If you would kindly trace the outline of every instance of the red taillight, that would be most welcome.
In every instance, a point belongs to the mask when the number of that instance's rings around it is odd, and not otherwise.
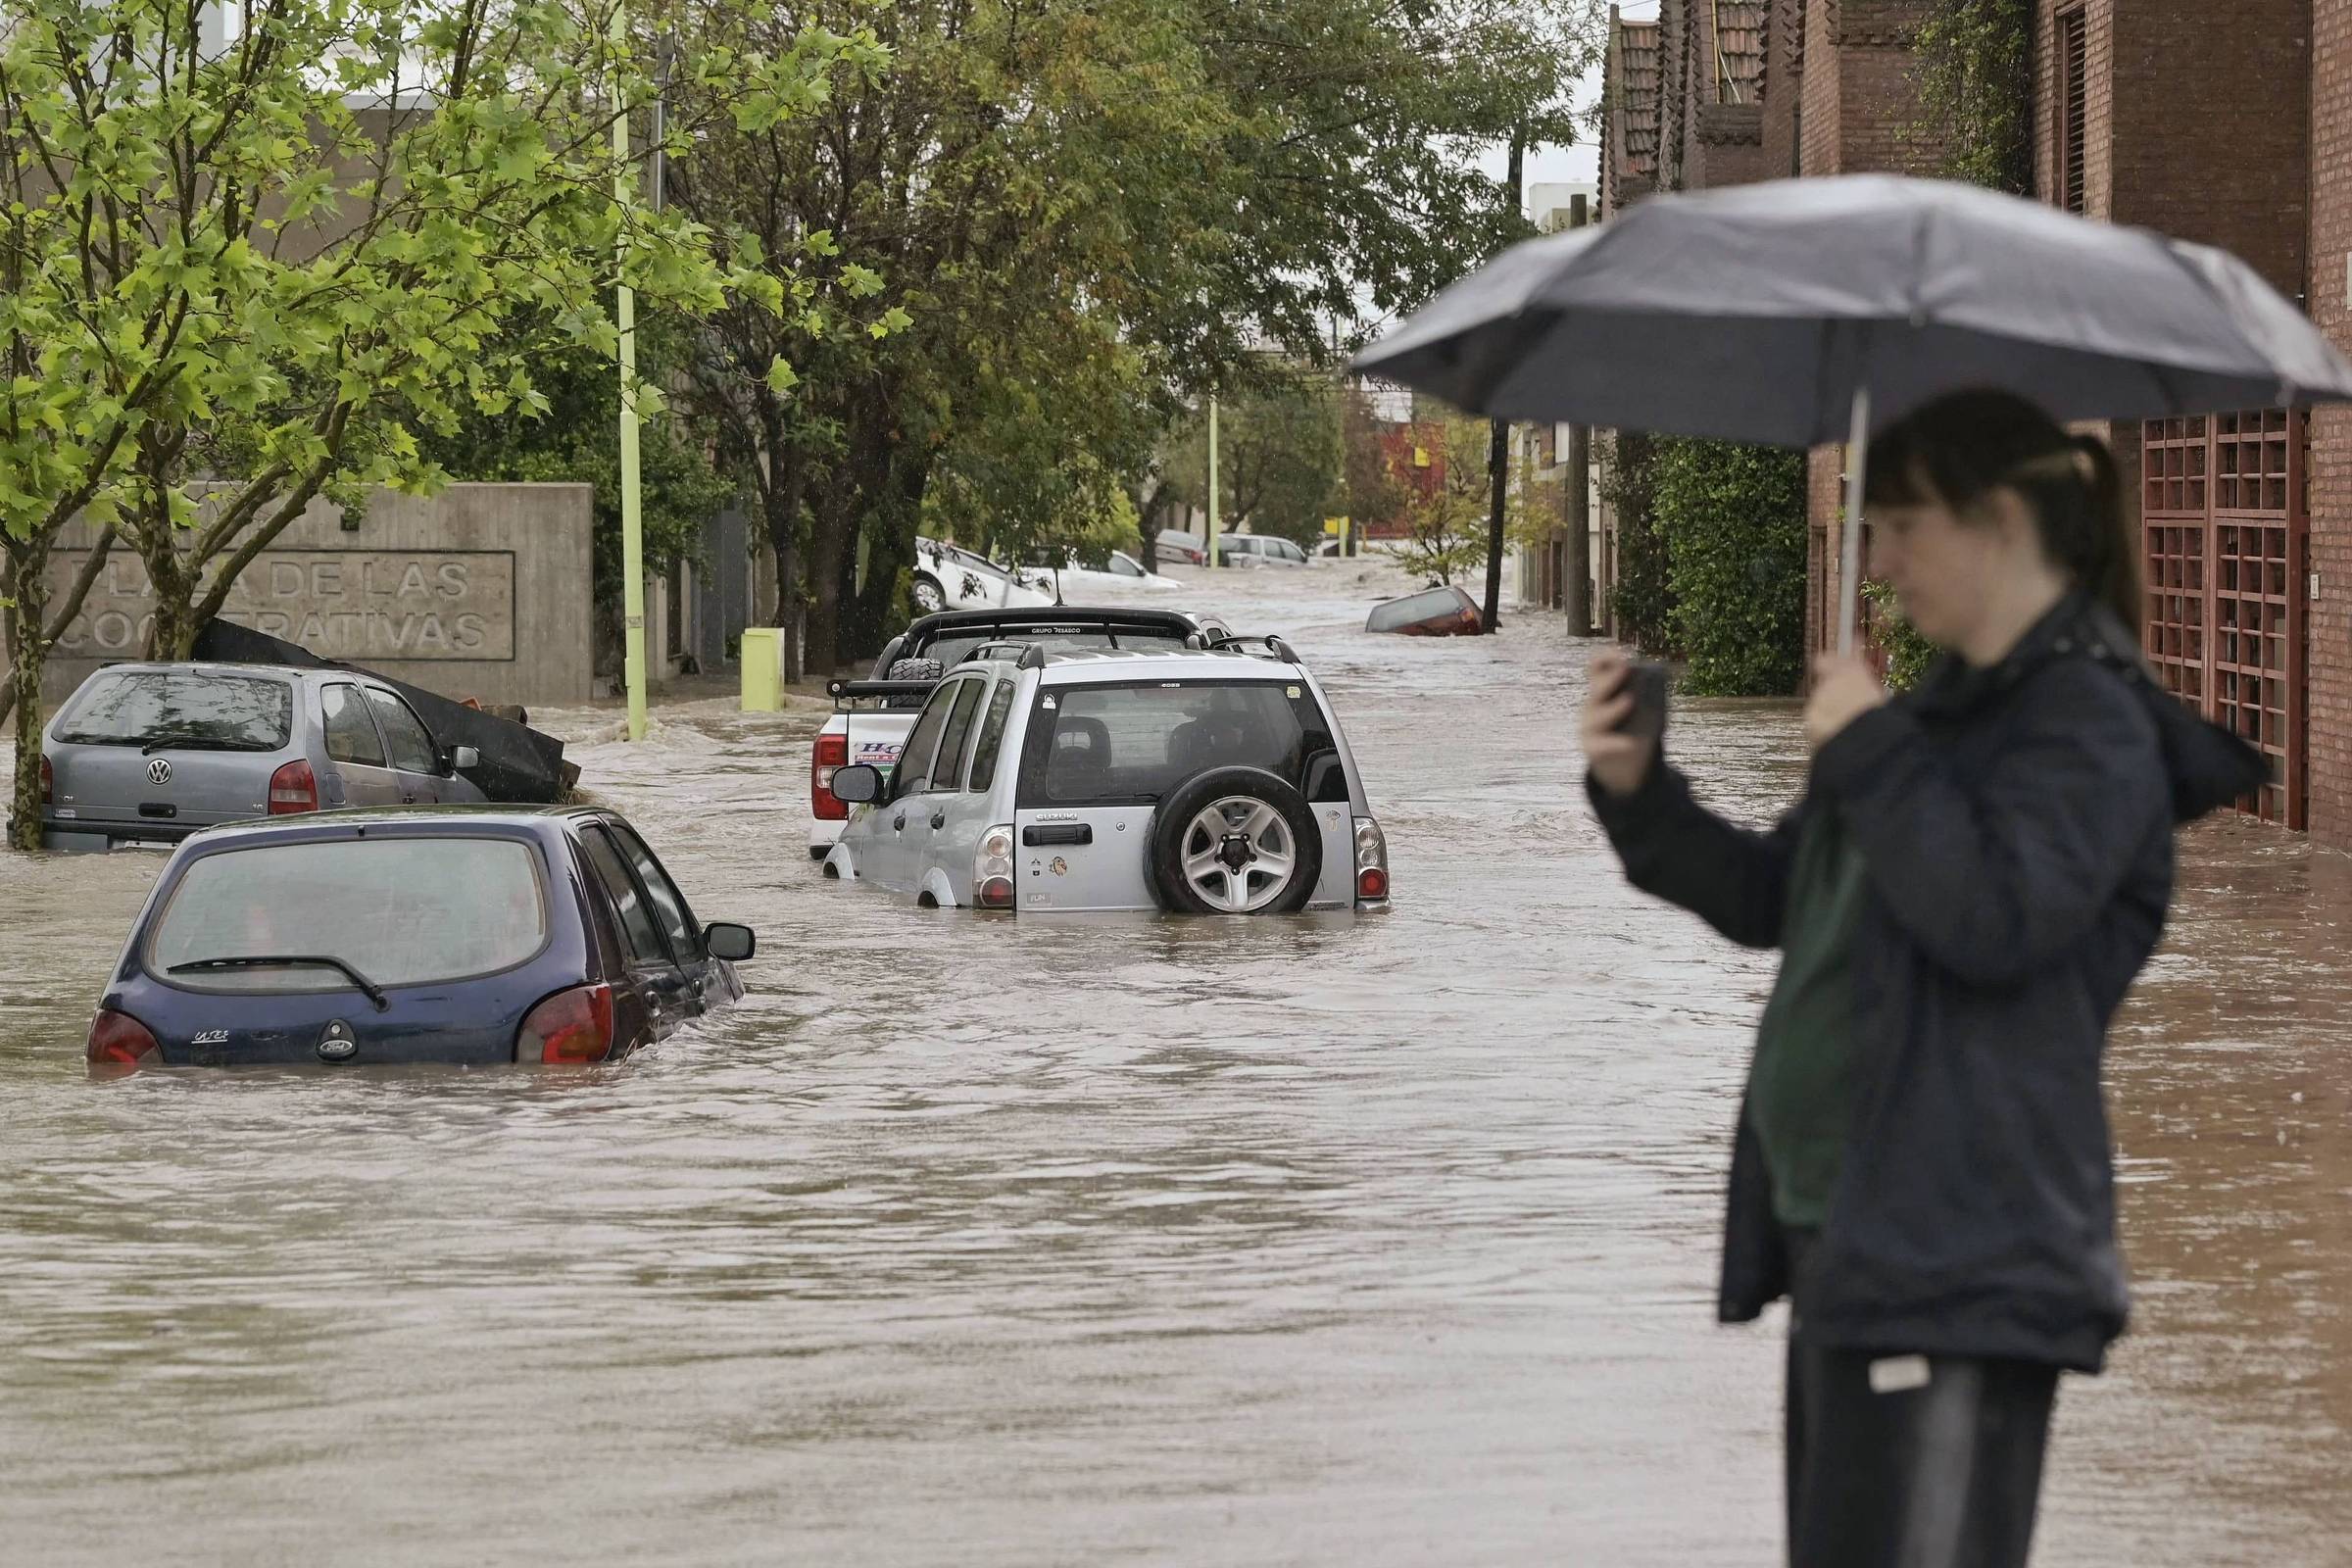
[[[94,1016],[87,1040],[86,1053],[88,1063],[93,1070],[115,1075],[135,1071],[160,1051],[158,1040],[141,1022],[125,1013],[102,1008]]]
[[[45,755],[40,758],[39,768],[39,801],[42,806],[47,806],[52,803],[54,788],[54,773],[51,760]]]
[[[849,806],[832,795],[830,786],[835,770],[848,764],[848,736],[844,733],[826,733],[816,737],[811,761],[811,813],[818,820],[846,820],[849,814]]]
[[[518,1034],[516,1060],[555,1064],[586,1064],[606,1059],[613,1040],[613,998],[611,986],[599,983],[559,993],[539,1003],[526,1017]]]
[[[1388,871],[1384,867],[1370,866],[1359,870],[1357,880],[1357,897],[1369,901],[1385,900],[1389,896],[1390,880]]]
[[[1013,881],[1008,877],[989,877],[978,884],[975,897],[978,907],[993,909],[1012,909],[1015,903]]]
[[[270,776],[268,797],[268,810],[270,815],[315,811],[318,808],[315,775],[307,760],[297,760],[279,766]]]

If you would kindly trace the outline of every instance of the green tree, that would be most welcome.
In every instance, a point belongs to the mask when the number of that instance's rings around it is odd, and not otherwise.
[[[355,506],[376,485],[427,491],[446,477],[422,453],[417,432],[453,430],[465,416],[545,407],[532,375],[537,354],[553,345],[614,346],[602,299],[618,263],[651,305],[713,310],[731,285],[765,310],[784,310],[789,292],[771,272],[719,270],[691,220],[616,202],[608,134],[616,103],[650,98],[643,51],[609,32],[603,9],[379,0],[250,0],[225,40],[212,33],[224,9],[175,0],[0,0],[0,358],[12,394],[0,408],[0,518],[12,604],[18,843],[37,843],[38,678],[48,640],[75,607],[48,605],[45,572],[58,531],[78,515],[138,552],[155,591],[151,651],[182,656],[245,568],[317,496]],[[708,50],[690,68],[700,114],[760,125],[813,109],[848,42],[812,31],[774,51]]]
[[[2015,194],[2033,195],[2034,180],[2033,138],[2033,0],[1936,0],[1919,25],[1912,58],[1919,112],[1912,133],[1926,144],[1940,149],[1939,170],[1945,176]]]
[[[1723,442],[1675,439],[1658,442],[1652,473],[1651,519],[1663,539],[1673,599],[1669,617],[1673,641],[1687,660],[1682,684],[1694,695],[1745,697],[1794,693],[1802,676],[1806,574],[1805,460],[1801,453]]]
[[[623,587],[618,437],[619,386],[614,362],[587,348],[557,349],[540,359],[533,380],[547,407],[493,416],[469,413],[452,433],[423,432],[418,436],[422,456],[458,481],[585,482],[593,487],[593,587],[604,653],[616,657]],[[644,570],[665,576],[683,564],[696,564],[706,522],[741,497],[740,482],[714,463],[710,437],[675,409],[658,404],[640,414],[640,481]],[[683,322],[658,320],[638,330],[638,372],[651,387],[663,386],[682,355]]]
[[[1450,414],[1444,419],[1442,451],[1433,454],[1441,472],[1428,494],[1404,491],[1402,514],[1405,536],[1387,547],[1393,558],[1431,586],[1443,586],[1483,572],[1489,558],[1490,482],[1487,468],[1491,436],[1490,422]]]
[[[1218,468],[1220,526],[1280,536],[1310,547],[1339,500],[1344,480],[1341,390],[1327,377],[1285,366],[1268,381],[1220,406]],[[1206,508],[1207,425],[1205,408],[1192,412],[1179,425],[1167,459],[1167,471],[1180,504]]]
[[[1642,653],[1669,658],[1677,652],[1676,601],[1667,539],[1658,523],[1653,507],[1661,439],[1642,432],[1619,431],[1607,445],[1601,489],[1616,517],[1616,559],[1612,605],[1619,635]]]
[[[1240,395],[1267,347],[1313,363],[1331,358],[1333,319],[1412,307],[1492,248],[1502,205],[1477,152],[1524,125],[1539,139],[1568,139],[1563,100],[1599,31],[1591,0],[1531,5],[1470,0],[817,0],[805,13],[838,31],[868,27],[893,50],[892,72],[840,82],[821,115],[762,136],[710,138],[681,159],[675,199],[721,234],[752,234],[775,258],[820,236],[828,253],[806,264],[859,297],[857,313],[781,320],[782,342],[743,335],[726,317],[693,384],[752,451],[778,558],[802,551],[784,593],[807,583],[807,662],[820,669],[878,633],[874,597],[906,562],[937,482],[973,528],[1004,540],[1054,526],[1109,483],[1138,495],[1140,511],[1164,516],[1168,427],[1207,389]],[[802,375],[770,396],[745,384],[745,365],[785,356]],[[868,557],[867,593],[856,592],[858,545]]]

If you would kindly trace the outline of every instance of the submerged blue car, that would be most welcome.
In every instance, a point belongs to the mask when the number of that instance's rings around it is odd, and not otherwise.
[[[617,814],[590,808],[456,808],[308,814],[214,827],[189,838],[167,864],[135,925],[92,1022],[86,1052],[93,1071],[108,1075],[157,1065],[593,1063],[620,1058],[743,993],[732,963],[751,957],[757,939],[744,925],[702,924],[645,841]]]

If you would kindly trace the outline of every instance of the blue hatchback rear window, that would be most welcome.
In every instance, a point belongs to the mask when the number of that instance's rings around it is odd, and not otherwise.
[[[189,989],[288,992],[339,989],[344,983],[331,968],[314,964],[209,969],[173,975],[174,967],[224,958],[333,958],[353,966],[379,988],[439,982],[496,973],[536,956],[549,937],[546,897],[536,850],[523,842],[474,837],[402,837],[264,844],[209,854],[191,861],[172,892],[148,946],[147,967],[156,976]]]

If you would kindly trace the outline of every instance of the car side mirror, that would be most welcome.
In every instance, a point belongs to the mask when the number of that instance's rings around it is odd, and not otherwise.
[[[719,922],[707,925],[704,930],[706,948],[710,956],[732,962],[749,960],[755,956],[757,945],[756,933],[750,928],[740,924]]]
[[[833,773],[829,788],[836,799],[851,804],[867,804],[879,800],[883,793],[883,779],[879,769],[864,763],[838,767]]]
[[[475,747],[462,745],[449,748],[445,755],[446,771],[452,775],[478,767],[481,761],[479,751]]]

